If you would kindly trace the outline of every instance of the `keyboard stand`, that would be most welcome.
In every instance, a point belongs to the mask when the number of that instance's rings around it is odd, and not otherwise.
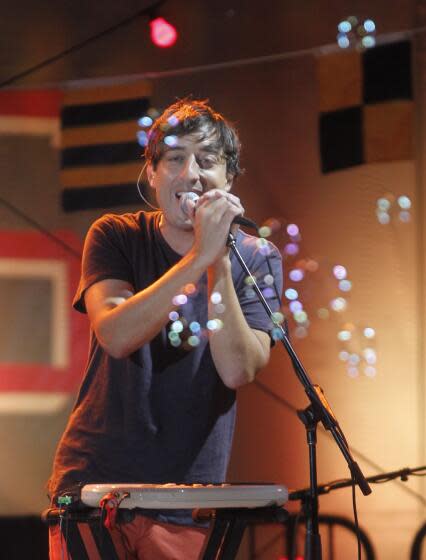
[[[224,508],[204,510],[195,510],[195,518],[201,520],[213,519],[213,527],[203,555],[203,560],[234,560],[238,551],[246,527],[250,524],[275,523],[283,523],[289,518],[289,513],[280,506],[250,508]],[[78,558],[82,560],[90,560],[78,529],[78,523],[87,523],[99,551],[103,560],[119,560],[108,531],[104,527],[100,520],[100,508],[87,508],[79,510],[69,510],[64,514],[63,510],[49,508],[42,515],[43,520],[48,524],[55,524],[59,522],[60,514],[64,515],[63,535],[66,542],[67,549],[73,558]]]
[[[210,516],[214,518],[214,523],[212,531],[203,556],[203,560],[234,560],[238,551],[245,530],[248,524],[277,523],[283,523],[288,519],[289,514],[286,510],[279,506],[272,506],[270,507],[262,507],[250,509],[244,508],[223,508],[214,510],[210,510]],[[198,517],[205,518],[202,509]]]
[[[103,525],[101,521],[100,509],[88,508],[64,511],[57,508],[49,508],[42,513],[42,520],[48,525],[58,524],[62,514],[63,518],[62,534],[66,545],[67,554],[64,554],[64,558],[68,558],[68,553],[73,559],[84,560],[90,560],[86,547],[79,529],[79,524],[83,523],[87,526],[96,547],[102,560],[120,560],[115,548],[109,532]]]

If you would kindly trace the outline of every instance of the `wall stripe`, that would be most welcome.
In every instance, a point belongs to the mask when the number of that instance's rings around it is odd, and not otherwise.
[[[101,102],[115,101],[122,100],[145,97],[149,97],[152,93],[152,84],[147,81],[139,81],[127,84],[90,88],[85,88],[69,90],[64,93],[64,105],[82,105],[93,104]]]
[[[62,124],[62,128],[83,126],[117,122],[129,120],[137,120],[144,115],[149,106],[149,102],[147,98],[139,98],[141,99],[107,102],[88,105],[64,106],[61,112]]]
[[[81,188],[64,189],[62,193],[62,206],[65,211],[69,212],[78,211],[83,209],[108,208],[116,206],[135,204],[145,207],[144,203],[140,197],[135,184],[121,184],[117,186],[96,186]],[[144,184],[143,190],[147,189]]]
[[[142,166],[142,161],[134,163],[87,167],[81,167],[64,170],[60,173],[62,185],[66,188],[83,187],[89,187],[97,185],[117,185],[131,183],[135,185]]]
[[[61,157],[62,168],[66,168],[84,166],[97,166],[107,162],[111,165],[128,162],[134,162],[141,157],[142,149],[140,145],[136,142],[123,142],[112,144],[101,144],[90,146],[82,146],[63,149]]]
[[[101,143],[110,143],[127,142],[135,139],[140,128],[136,120],[120,122],[110,124],[103,124],[96,126],[92,126],[62,129],[62,147],[66,148],[85,145],[95,145]]]

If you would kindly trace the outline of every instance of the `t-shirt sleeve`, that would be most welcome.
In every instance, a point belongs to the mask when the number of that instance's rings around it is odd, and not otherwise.
[[[111,215],[106,215],[94,222],[86,237],[83,251],[81,275],[79,285],[73,301],[73,307],[82,313],[86,312],[84,297],[86,290],[95,283],[105,279],[117,279],[126,281],[133,284],[133,275],[129,260],[125,250],[126,242],[125,230],[117,219]]]
[[[249,244],[247,239],[246,244],[252,245],[252,252],[250,257],[246,261],[247,264],[269,306],[273,312],[280,311],[283,286],[283,272],[281,255],[277,248],[270,242],[260,248],[256,246],[253,250],[253,242],[251,237]],[[239,278],[237,289],[237,293],[240,304],[245,317],[248,324],[251,328],[263,331],[271,334],[273,324],[266,311],[255,292],[244,272]]]

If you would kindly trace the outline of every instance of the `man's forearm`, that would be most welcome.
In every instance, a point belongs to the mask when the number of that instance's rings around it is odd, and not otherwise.
[[[188,253],[185,257],[165,274],[150,286],[126,299],[118,305],[107,307],[100,313],[96,313],[96,319],[91,322],[100,344],[115,358],[122,358],[128,356],[143,345],[153,339],[167,322],[170,311],[177,307],[173,302],[173,297],[179,294],[185,284],[197,282],[205,269],[205,265],[198,260],[192,253]]]
[[[264,343],[248,325],[240,306],[232,280],[231,267],[228,256],[214,266],[208,269],[209,319],[220,319],[222,323],[221,328],[210,332],[210,344],[212,356],[217,370],[225,385],[234,389],[253,380],[258,370],[266,364],[269,358],[269,346]],[[223,313],[217,314],[216,309],[216,304],[211,301],[212,293],[220,293]]]

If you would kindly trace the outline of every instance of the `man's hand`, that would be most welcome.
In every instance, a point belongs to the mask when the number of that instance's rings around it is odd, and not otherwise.
[[[197,201],[195,206],[194,221],[194,231],[195,239],[193,249],[194,253],[202,260],[203,264],[206,268],[210,266],[228,254],[228,250],[226,245],[228,237],[230,231],[235,232],[238,228],[237,224],[232,225],[232,221],[236,216],[243,215],[244,209],[238,197],[223,190],[218,189],[214,189],[202,195]]]

